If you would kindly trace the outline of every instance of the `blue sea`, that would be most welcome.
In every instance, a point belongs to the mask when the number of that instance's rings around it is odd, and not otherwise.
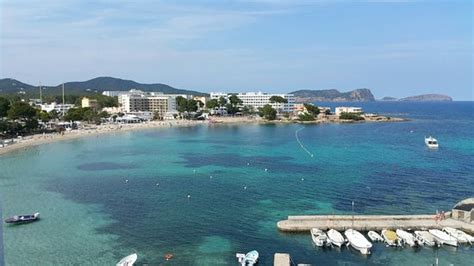
[[[274,252],[290,253],[294,262],[318,265],[431,265],[438,256],[440,265],[474,265],[474,247],[401,249],[386,248],[383,244],[375,244],[372,256],[363,256],[350,249],[328,250],[317,249],[312,246],[309,234],[288,234],[277,231],[276,223],[290,215],[313,214],[351,214],[351,201],[357,214],[433,214],[438,210],[450,210],[455,203],[474,194],[474,102],[427,103],[375,102],[347,104],[363,107],[366,112],[375,112],[389,116],[409,118],[406,122],[305,125],[297,124],[278,124],[206,125],[191,127],[152,129],[133,132],[122,132],[48,144],[0,156],[0,200],[3,219],[10,215],[40,211],[42,220],[27,225],[15,226],[3,225],[3,254],[6,265],[114,265],[120,258],[135,252],[139,254],[138,265],[237,265],[235,254],[257,249],[261,255],[260,265],[272,265]],[[440,148],[432,151],[424,145],[425,135],[433,135],[439,140]],[[175,256],[169,261],[164,260],[166,252]],[[296,141],[296,133],[305,150]],[[336,106],[329,102],[320,106]]]

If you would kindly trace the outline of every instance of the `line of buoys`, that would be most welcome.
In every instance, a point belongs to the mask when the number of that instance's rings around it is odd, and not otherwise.
[[[302,130],[303,129],[305,128],[303,127],[301,128],[296,130],[295,133],[295,137],[300,146],[310,157],[314,157],[314,155],[303,145],[298,136],[298,132]]]

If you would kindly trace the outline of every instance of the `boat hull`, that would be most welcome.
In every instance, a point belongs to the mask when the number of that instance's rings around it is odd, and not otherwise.
[[[341,247],[345,242],[344,238],[341,233],[333,229],[330,229],[327,233],[328,238],[330,243],[338,247]]]
[[[457,239],[458,243],[463,244],[471,243],[470,238],[472,238],[472,237],[464,232],[453,228],[446,227],[442,229],[444,230],[443,231],[449,235]]]
[[[361,254],[366,255],[370,254],[371,252],[372,245],[361,233],[357,231],[352,229],[348,229],[344,233],[351,247],[352,247],[360,252]]]
[[[440,244],[444,244],[449,245],[456,247],[458,246],[458,244],[457,240],[453,237],[439,230],[429,230],[429,231]]]
[[[136,261],[138,257],[136,253],[130,255],[126,257],[125,257],[119,261],[116,265],[117,266],[132,266]]]
[[[28,215],[19,215],[7,218],[6,220],[5,218],[5,223],[12,224],[21,224],[30,223],[39,220],[39,213],[34,213],[36,214]]]
[[[429,246],[436,246],[437,244],[436,240],[433,235],[432,235],[427,231],[415,231],[414,234],[418,241],[424,245]]]
[[[382,230],[382,235],[387,245],[392,246],[392,247],[399,246],[399,241],[397,236],[395,232],[390,230]]]

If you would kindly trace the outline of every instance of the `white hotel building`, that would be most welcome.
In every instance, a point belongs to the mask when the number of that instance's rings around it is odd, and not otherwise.
[[[181,96],[186,98],[190,97],[188,95],[184,95],[164,94],[160,92],[143,92],[139,90],[131,90],[128,92],[123,92],[118,95],[118,101],[120,105],[124,112],[128,113],[139,112],[147,112],[158,113],[162,117],[166,116],[173,113],[177,113],[176,109],[176,97]]]
[[[235,95],[243,101],[242,106],[252,106],[256,110],[268,104],[270,104],[273,108],[282,112],[293,112],[295,101],[295,97],[291,94],[271,94],[259,92],[249,92],[245,93],[239,93]],[[221,96],[227,99],[233,94],[228,94],[220,92],[210,92],[210,99],[219,99]],[[273,96],[279,96],[286,99],[289,102],[285,103],[271,103],[269,99]]]

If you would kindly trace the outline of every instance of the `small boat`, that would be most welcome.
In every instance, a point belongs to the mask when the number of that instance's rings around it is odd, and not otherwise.
[[[439,146],[438,141],[434,138],[431,136],[427,137],[425,137],[425,144],[430,148],[438,148]]]
[[[437,244],[437,242],[435,238],[432,234],[427,231],[415,231],[414,234],[419,243],[422,243],[423,245],[430,246],[436,246]]]
[[[36,212],[36,213],[29,215],[16,215],[12,217],[7,218],[5,221],[5,223],[19,224],[23,223],[27,223],[35,221],[39,219],[39,212]]]
[[[383,231],[382,229],[382,236],[384,239],[388,246],[399,246],[400,244],[399,237],[398,239],[397,233],[391,230],[384,229]]]
[[[356,230],[352,229],[347,229],[344,233],[349,243],[352,247],[356,249],[360,252],[365,255],[370,254],[372,246],[372,245],[361,233]]]
[[[259,253],[255,250],[253,250],[249,252],[245,255],[244,262],[247,263],[243,265],[246,265],[251,266],[257,263],[257,262],[259,258]]]
[[[368,236],[372,242],[383,242],[384,240],[377,232],[373,231],[369,231],[368,234]]]
[[[441,244],[445,244],[457,247],[458,245],[457,239],[451,236],[440,230],[436,229],[432,229],[428,231],[435,237],[435,239]]]
[[[451,236],[457,239],[458,243],[465,244],[467,243],[472,244],[473,242],[473,237],[466,233],[460,230],[454,228],[448,227],[444,227],[442,230]]]
[[[311,234],[312,240],[315,245],[319,247],[328,246],[332,245],[331,244],[328,239],[327,235],[321,230],[317,228],[312,228],[311,230]]]
[[[397,229],[396,232],[397,236],[401,239],[401,242],[407,244],[411,247],[416,247],[418,244],[418,242],[414,236],[414,235],[406,231],[401,229]]]
[[[338,247],[341,247],[345,242],[345,240],[341,233],[339,231],[332,229],[331,229],[327,231],[327,236],[328,238],[330,243]]]
[[[135,253],[121,259],[116,265],[117,266],[132,266],[136,261],[138,257],[136,253]]]

